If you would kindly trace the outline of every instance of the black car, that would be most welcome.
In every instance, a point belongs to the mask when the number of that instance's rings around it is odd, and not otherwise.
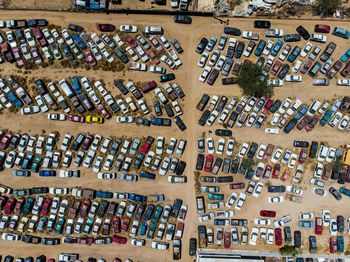
[[[294,140],[293,145],[294,147],[307,148],[309,147],[309,142],[305,141]]]
[[[345,221],[343,216],[339,215],[337,217],[337,229],[339,233],[343,233],[344,231],[344,222],[345,224],[344,220]]]
[[[36,262],[46,262],[46,256],[42,255],[40,257],[39,255],[36,259]]]
[[[231,27],[224,27],[224,33],[230,35],[240,36],[241,34],[241,30],[237,28]]]
[[[253,142],[252,142],[248,151],[247,156],[247,157],[252,159],[254,156],[259,146],[257,143]]]
[[[224,160],[222,168],[222,172],[226,174],[229,173],[230,166],[231,160],[228,158],[224,158]]]
[[[143,218],[145,221],[149,221],[151,218],[153,214],[155,207],[153,204],[149,204],[145,212],[145,214]]]
[[[216,174],[217,174],[223,162],[223,159],[219,157],[218,156],[215,160],[215,161],[211,169],[211,173]]]
[[[317,251],[317,241],[315,236],[309,236],[309,252],[312,253],[316,253]]]
[[[109,206],[110,202],[106,200],[102,200],[97,213],[97,217],[102,218],[103,218]]]
[[[238,83],[238,77],[230,77],[226,78],[223,78],[222,81],[222,85],[227,85],[234,84]]]
[[[301,25],[299,25],[296,29],[296,30],[301,36],[301,38],[302,36],[304,40],[308,40],[310,37],[310,35],[308,31]]]
[[[221,129],[216,129],[215,131],[215,135],[220,136],[226,137],[230,137],[232,136],[232,132],[231,130]]]
[[[155,111],[156,116],[160,116],[162,115],[162,111],[160,103],[158,100],[156,100],[153,102],[153,106]]]
[[[202,126],[204,126],[211,113],[209,110],[205,110],[202,114],[199,120],[198,119],[198,124]]]
[[[190,256],[194,256],[196,255],[197,245],[197,239],[195,238],[190,238],[189,243],[189,254]]]
[[[234,53],[235,58],[239,59],[242,55],[243,51],[245,47],[245,43],[243,42],[238,42],[237,47],[236,45],[235,55]]]
[[[329,192],[333,195],[336,200],[340,201],[342,199],[342,195],[333,187],[330,187],[329,190]]]
[[[180,199],[175,199],[173,204],[173,208],[170,215],[175,218],[179,217],[178,216],[178,214],[183,203],[184,202]]]
[[[240,163],[240,159],[239,157],[236,157],[232,158],[231,162],[230,173],[235,174],[239,171],[238,170]]]
[[[182,253],[181,249],[182,245],[181,246],[181,241],[182,240],[177,239],[173,240],[173,260],[180,260],[181,258],[181,251]]]
[[[271,27],[271,22],[266,20],[255,20],[254,23],[254,28],[262,28],[267,29]]]
[[[204,154],[198,154],[197,157],[196,166],[196,170],[202,170],[204,165]]]
[[[181,131],[183,131],[187,129],[186,125],[184,123],[180,117],[178,116],[177,115],[174,119],[174,121],[177,125]]]
[[[211,72],[209,76],[207,81],[208,85],[213,85],[215,82],[218,76],[220,71],[214,68]]]
[[[220,176],[217,178],[217,182],[220,183],[229,183],[233,182],[233,176]]]
[[[124,95],[125,95],[129,92],[128,90],[122,82],[121,80],[114,80],[114,84],[117,89]]]
[[[208,39],[203,37],[200,41],[198,45],[197,46],[196,51],[197,53],[202,54],[204,52],[205,48],[207,45],[209,41],[208,40]]]
[[[47,187],[32,187],[34,188],[30,189],[30,193],[33,194],[48,194],[49,192],[49,188]]]
[[[166,113],[168,117],[172,117],[174,116],[174,112],[170,104],[165,104],[164,107]]]
[[[279,108],[281,106],[282,102],[280,99],[276,99],[274,103],[270,108],[269,110],[271,113],[275,113]]]
[[[284,35],[284,41],[287,42],[297,42],[301,40],[301,36],[298,34],[288,34]]]
[[[214,176],[200,176],[199,180],[201,181],[199,182],[208,183],[215,183],[217,182],[217,178]]]
[[[244,227],[248,225],[248,220],[246,219],[231,219],[231,226],[244,226]]]
[[[123,64],[124,64],[128,63],[129,59],[128,58],[120,49],[116,47],[115,49],[114,47],[114,52],[119,59],[120,59]]]
[[[318,150],[318,142],[314,141],[313,142],[312,140],[310,149],[309,153],[309,157],[313,159],[315,158]]]
[[[184,169],[185,171],[186,163],[186,162],[182,160],[178,163],[178,164],[176,168],[175,173],[178,177],[179,176],[183,175]]]
[[[187,24],[191,24],[192,22],[192,18],[190,16],[186,15],[175,15],[174,18],[174,22],[176,23]]]
[[[301,238],[301,232],[299,231],[294,231],[294,247],[296,248],[300,248],[301,246],[302,239]]]
[[[69,30],[71,30],[76,32],[80,32],[84,31],[84,28],[82,26],[75,24],[69,24],[69,28],[68,26]]]
[[[287,64],[284,64],[281,70],[278,74],[277,77],[282,80],[284,79],[290,68],[291,67]]]
[[[199,102],[197,103],[196,108],[197,109],[201,111],[203,111],[205,107],[209,101],[210,98],[209,95],[205,94],[203,94]]]
[[[280,193],[284,193],[286,191],[286,187],[281,185],[282,186],[268,186],[268,192],[273,193],[278,193],[276,192]]]
[[[4,258],[4,262],[13,262],[14,261],[14,257],[10,255],[8,255]]]

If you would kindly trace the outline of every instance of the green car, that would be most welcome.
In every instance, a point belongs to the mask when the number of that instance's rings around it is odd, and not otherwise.
[[[154,211],[151,221],[153,223],[157,223],[163,211],[163,207],[159,205],[157,205],[155,209],[155,213]]]
[[[156,223],[151,223],[148,230],[147,235],[147,239],[153,239],[154,237],[154,236],[156,229]]]
[[[350,33],[347,29],[340,27],[334,27],[332,34],[343,38],[345,39],[349,39],[350,35]]]
[[[340,253],[344,252],[344,237],[342,236],[337,236],[337,252]]]
[[[211,200],[224,200],[224,194],[208,194],[208,199]]]
[[[170,81],[175,80],[175,75],[172,73],[168,73],[170,74],[165,74],[160,76],[160,81],[161,83]]]
[[[34,205],[35,199],[32,197],[28,197],[26,200],[26,201],[23,208],[22,215],[26,216],[27,215],[29,214],[32,209],[33,205]]]
[[[84,234],[89,234],[94,223],[94,219],[92,218],[88,218],[85,225],[84,230],[83,229]]]
[[[350,197],[350,189],[348,189],[344,187],[340,187],[339,190],[339,192]]]
[[[58,236],[58,234],[62,234],[63,228],[64,228],[65,218],[61,217],[60,217],[57,222],[55,228],[55,232]]]
[[[33,162],[31,166],[31,171],[35,173],[37,173],[39,170],[42,159],[40,156],[36,155],[34,158]]]

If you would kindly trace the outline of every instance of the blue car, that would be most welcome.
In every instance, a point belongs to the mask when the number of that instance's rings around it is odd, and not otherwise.
[[[279,41],[278,39],[272,49],[271,54],[271,55],[275,57],[278,53],[282,47],[283,45],[283,41],[279,39]]]
[[[349,39],[350,35],[350,33],[347,29],[340,27],[334,27],[333,31],[332,32],[333,35],[341,37],[345,39]]]
[[[214,219],[214,225],[221,226],[229,225],[229,219]]]
[[[306,228],[314,228],[314,223],[313,221],[309,221],[301,220],[300,222],[299,220],[299,224],[298,222],[299,227]]]
[[[82,88],[78,77],[77,76],[73,76],[72,78],[71,76],[71,80],[73,85],[74,90],[76,93],[76,94],[80,95],[82,92]]]
[[[287,134],[295,127],[298,122],[294,117],[293,119],[291,119],[283,129],[283,131]]]
[[[349,60],[350,56],[350,48],[341,56],[340,60],[343,62],[345,62]]]
[[[302,105],[302,106],[298,111],[296,114],[295,119],[298,121],[305,115],[308,110],[308,106],[306,105]]]
[[[67,45],[66,44],[62,44],[61,46],[63,50],[64,53],[69,61],[72,61],[74,58],[74,56]]]
[[[136,193],[131,193],[128,198],[129,200],[139,202],[145,202],[147,201],[147,197],[142,195],[134,194]]]
[[[56,171],[54,170],[40,170],[39,172],[39,176],[50,177],[56,176]]]
[[[80,36],[75,33],[72,36],[72,38],[74,41],[78,46],[81,50],[83,50],[87,49],[87,45],[85,44]]]
[[[106,191],[97,191],[96,194],[96,198],[113,198],[113,193]]]
[[[266,41],[264,40],[260,40],[254,53],[256,56],[260,56],[262,53],[266,45]]]
[[[333,112],[331,110],[327,110],[322,118],[321,117],[320,124],[321,126],[325,126],[330,119],[332,115]]]
[[[289,61],[287,62],[293,63],[300,53],[301,52],[301,48],[297,46],[295,46],[292,51],[290,55],[289,55],[287,59]]]
[[[140,230],[139,234],[142,236],[145,236],[146,235],[148,226],[146,222],[144,221],[142,223],[141,221]]]
[[[18,98],[11,90],[10,92],[6,93],[7,96],[12,103],[16,105],[15,106],[19,108],[23,106],[23,104]]]

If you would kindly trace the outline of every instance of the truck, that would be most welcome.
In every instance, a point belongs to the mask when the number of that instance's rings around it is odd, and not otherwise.
[[[203,248],[207,247],[207,240],[206,227],[203,225],[199,225],[198,228],[198,234],[199,244],[199,248]]]

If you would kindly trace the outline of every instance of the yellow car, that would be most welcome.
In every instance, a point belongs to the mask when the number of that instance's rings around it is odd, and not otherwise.
[[[104,118],[99,116],[92,116],[88,115],[90,116],[86,116],[86,123],[97,123],[99,124],[104,123]]]

